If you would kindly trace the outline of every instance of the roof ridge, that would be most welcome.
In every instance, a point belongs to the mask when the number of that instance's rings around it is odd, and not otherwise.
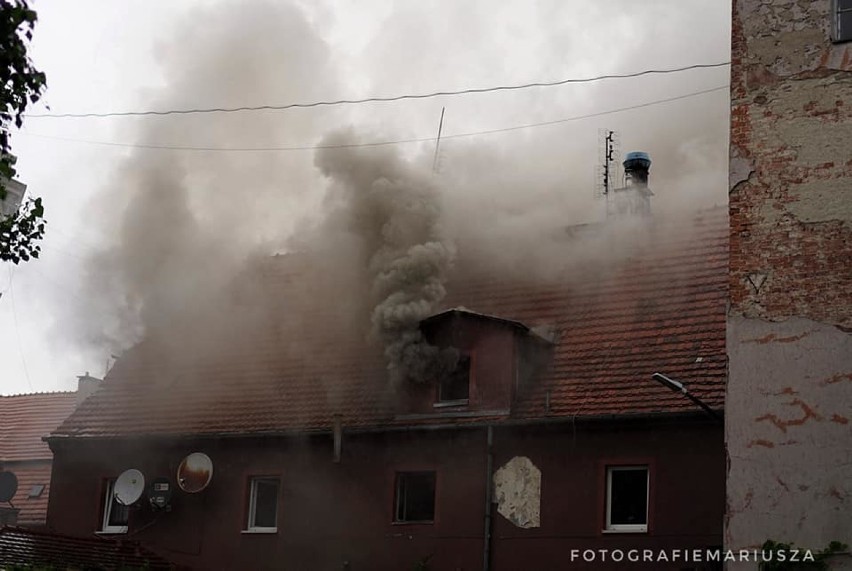
[[[65,390],[67,391],[37,391],[25,393],[19,393],[7,395],[0,394],[0,398],[12,398],[29,396],[52,395],[76,395],[78,391]]]

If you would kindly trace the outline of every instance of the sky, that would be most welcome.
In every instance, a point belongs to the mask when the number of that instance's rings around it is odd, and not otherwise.
[[[115,275],[151,277],[143,271],[162,250],[198,240],[182,260],[204,258],[196,267],[170,266],[164,288],[194,287],[177,275],[213,276],[250,245],[280,252],[323,208],[326,186],[311,149],[219,152],[136,148],[132,145],[250,148],[312,148],[339,126],[352,128],[361,143],[434,138],[444,108],[443,139],[438,157],[438,174],[453,185],[458,213],[469,213],[473,204],[495,228],[509,228],[509,221],[531,228],[556,218],[570,224],[595,220],[603,206],[595,195],[600,129],[617,130],[620,151],[641,150],[651,153],[655,210],[714,206],[727,202],[728,67],[628,79],[411,101],[253,113],[121,118],[29,118],[12,139],[20,180],[28,185],[28,195],[43,197],[48,225],[41,258],[18,266],[0,265],[0,395],[75,389],[77,375],[103,376],[114,356],[140,335],[126,315],[127,299],[137,293]],[[282,2],[165,1],[35,0],[39,18],[31,49],[32,59],[48,78],[46,97],[30,113],[76,113],[275,104],[382,96],[552,81],[728,61],[730,54],[730,5],[689,0],[516,1],[348,2],[337,0]],[[181,197],[146,192],[144,177],[171,164],[181,174]],[[392,145],[411,160],[430,160],[436,144],[428,142]],[[181,220],[171,213],[189,208],[191,215]],[[460,229],[471,219],[449,216]],[[568,121],[627,107],[635,109]],[[686,95],[677,101],[644,105]]]

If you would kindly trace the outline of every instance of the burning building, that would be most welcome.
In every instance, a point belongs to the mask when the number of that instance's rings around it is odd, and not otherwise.
[[[115,539],[130,536],[161,557],[190,568],[407,569],[419,564],[438,569],[550,569],[563,567],[573,549],[706,549],[722,546],[725,469],[723,430],[717,419],[653,379],[655,372],[680,381],[716,414],[723,410],[726,368],[727,218],[723,208],[671,219],[635,220],[632,209],[597,226],[563,230],[556,245],[567,250],[621,246],[619,257],[566,259],[549,280],[493,273],[470,253],[445,239],[426,179],[408,173],[403,163],[338,152],[337,158],[320,153],[316,162],[336,190],[331,216],[346,235],[301,253],[265,258],[247,270],[227,297],[240,310],[193,328],[193,314],[155,331],[118,360],[100,389],[47,439],[56,457],[47,525],[59,534]],[[203,483],[188,488],[185,467],[191,454],[205,458]],[[633,189],[649,205],[646,157],[639,156]],[[341,288],[338,274],[351,266],[360,278]],[[324,256],[335,247],[346,248],[346,256]],[[619,568],[619,563],[597,563],[595,568]],[[669,568],[655,561],[646,568]]]

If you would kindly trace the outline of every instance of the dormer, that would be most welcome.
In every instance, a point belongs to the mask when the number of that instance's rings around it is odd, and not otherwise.
[[[509,414],[515,400],[539,375],[548,361],[552,346],[552,340],[520,322],[458,308],[432,315],[421,322],[421,331],[428,342],[441,349],[454,351],[457,356],[457,365],[453,371],[430,383],[407,385],[402,414],[460,416],[472,414]]]

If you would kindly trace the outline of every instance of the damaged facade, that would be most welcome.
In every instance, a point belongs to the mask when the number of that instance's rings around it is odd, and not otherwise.
[[[827,0],[763,2],[756,0],[735,0],[733,12],[730,189],[730,306],[728,324],[729,379],[727,392],[726,433],[728,457],[726,547],[734,549],[757,547],[769,539],[818,550],[835,541],[852,543],[849,524],[852,507],[852,420],[849,404],[852,400],[852,275],[849,264],[852,254],[852,45],[838,34],[842,17],[849,33],[849,14],[838,13],[845,3]],[[849,558],[837,557],[836,568],[852,568]],[[731,568],[757,568],[753,565],[739,564]]]
[[[651,379],[657,371],[683,381],[695,395],[719,412],[724,406],[728,228],[725,209],[713,209],[670,224],[658,219],[644,227],[629,256],[609,265],[588,260],[575,269],[578,278],[546,284],[450,274],[444,301],[418,328],[432,346],[457,351],[459,364],[451,376],[432,382],[391,384],[382,348],[360,336],[348,336],[333,306],[307,320],[299,335],[317,340],[310,350],[289,351],[279,323],[298,321],[298,313],[285,304],[261,336],[247,340],[234,330],[230,347],[202,362],[165,360],[155,340],[144,341],[118,361],[99,390],[47,439],[56,456],[48,526],[58,534],[133,539],[164,558],[189,568],[400,570],[426,562],[433,569],[562,569],[570,549],[701,549],[722,546],[725,462],[722,426],[688,400]],[[166,509],[155,508],[145,499],[128,508],[115,507],[111,494],[114,478],[133,467],[149,481],[162,477],[176,487]],[[198,493],[182,493],[174,479],[183,457],[201,451],[214,462],[211,484]],[[270,292],[280,297],[295,283],[285,255],[269,262]],[[680,569],[682,563],[633,563],[636,569]],[[619,568],[619,564],[597,562],[594,569]]]

